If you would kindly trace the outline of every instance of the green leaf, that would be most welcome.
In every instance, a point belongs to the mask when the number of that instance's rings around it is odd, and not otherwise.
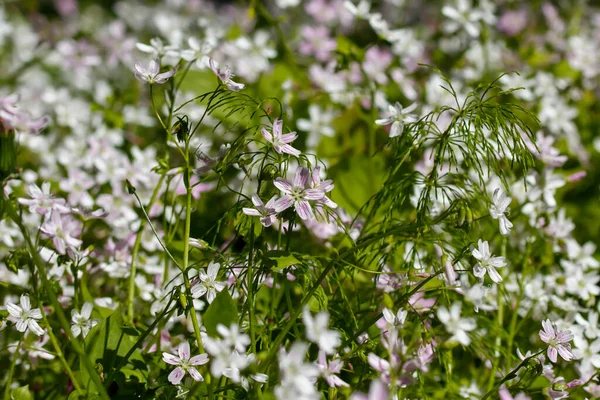
[[[112,314],[93,328],[89,333],[85,339],[85,348],[91,363],[97,366],[97,370],[102,380],[106,379],[116,365],[120,363],[131,348],[135,345],[136,341],[135,336],[131,336],[131,327],[125,326],[120,308],[117,308]],[[125,365],[129,365],[131,368],[139,370],[142,375],[147,377],[147,365],[139,352],[133,352]],[[96,390],[87,369],[83,366],[83,361],[80,361],[80,369],[83,382],[85,387],[89,387],[91,392]]]
[[[239,213],[237,217],[235,222],[236,230],[244,237],[250,237],[252,231],[255,239],[260,236],[262,230],[262,226],[258,217],[252,217],[242,213]]]
[[[292,253],[288,251],[278,250],[271,250],[273,251],[268,251],[265,255],[269,262],[266,263],[271,266],[271,270],[280,271],[288,267],[301,263]]]
[[[222,324],[228,327],[238,319],[237,304],[231,297],[227,289],[225,289],[218,293],[215,299],[207,309],[203,316],[203,322],[207,333],[212,336],[216,336],[217,332],[216,328],[218,324]]]
[[[336,183],[336,187],[332,194],[332,200],[350,212],[355,213],[382,187],[385,179],[385,167],[383,158],[379,156],[372,157],[362,156],[358,156],[343,161],[330,169],[329,173],[333,178]]]
[[[27,385],[12,390],[11,395],[11,400],[33,400],[34,398],[32,394],[29,389],[28,385]]]

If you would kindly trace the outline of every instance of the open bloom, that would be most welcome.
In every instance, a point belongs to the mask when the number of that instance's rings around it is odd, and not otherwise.
[[[60,213],[68,213],[72,210],[65,205],[65,200],[63,199],[53,197],[50,191],[50,182],[43,182],[41,189],[35,184],[29,184],[28,193],[31,199],[19,198],[18,202],[29,207],[30,212],[34,212],[43,215],[47,214],[54,210]]]
[[[449,310],[443,306],[440,307],[437,314],[438,318],[445,326],[447,331],[452,334],[450,341],[455,340],[466,347],[471,343],[471,339],[467,333],[468,332],[473,330],[477,327],[474,318],[461,318],[461,313],[462,303],[456,302],[452,304]]]
[[[309,177],[309,170],[303,166],[297,169],[293,182],[290,182],[282,178],[276,178],[274,184],[283,194],[281,198],[275,202],[275,211],[280,212],[292,206],[293,205],[300,218],[304,220],[310,220],[315,218],[312,208],[308,201],[311,200],[319,200],[323,198],[325,194],[322,189],[306,189],[306,185]]]
[[[81,333],[85,339],[91,328],[97,324],[98,322],[90,319],[93,308],[93,303],[87,301],[83,306],[80,313],[76,310],[72,310],[71,314],[72,316],[72,322],[71,331],[74,337],[78,337]]]
[[[206,364],[209,360],[208,354],[201,354],[190,358],[190,347],[187,341],[180,344],[178,348],[178,356],[164,352],[162,355],[162,360],[168,364],[178,366],[169,374],[168,379],[173,385],[177,385],[180,383],[186,372],[188,372],[193,379],[200,382],[204,379],[195,367],[196,366]]]
[[[552,324],[552,322],[548,319],[542,322],[543,330],[539,330],[539,335],[542,341],[548,344],[547,355],[552,362],[557,362],[557,354],[567,361],[571,361],[574,357],[571,347],[569,342],[574,338],[570,330],[560,331]]]
[[[210,262],[207,268],[206,272],[201,271],[198,276],[200,281],[191,288],[192,298],[198,298],[206,294],[206,297],[209,304],[216,298],[217,293],[223,290],[226,286],[226,282],[217,281],[217,277],[220,267],[219,263]]]
[[[417,106],[416,102],[404,109],[400,103],[397,102],[393,105],[389,104],[388,109],[389,116],[386,118],[376,120],[375,123],[382,126],[391,125],[389,137],[394,137],[399,136],[402,132],[406,123],[411,123],[416,121],[416,115],[411,113]]]
[[[149,64],[147,68],[143,67],[139,62],[134,63],[134,73],[136,78],[142,82],[146,82],[150,84],[163,84],[176,73],[175,68],[163,73],[160,73],[160,65],[158,59],[152,59]]]
[[[272,144],[276,152],[280,154],[285,153],[295,156],[300,155],[300,151],[288,144],[292,142],[297,138],[297,132],[291,132],[283,135],[283,121],[279,119],[274,119],[272,127],[272,133],[268,132],[266,128],[262,127],[261,131],[263,136],[268,142]]]
[[[40,229],[43,234],[53,239],[53,243],[57,252],[61,254],[65,254],[67,249],[73,250],[77,250],[82,243],[82,241],[74,237],[78,229],[74,221],[64,220],[59,213],[54,212],[49,220],[44,223]]]
[[[512,199],[504,192],[500,192],[500,188],[496,188],[493,194],[492,203],[489,208],[490,215],[494,219],[498,219],[499,223],[500,231],[502,235],[507,235],[512,227],[513,225],[508,219],[505,214],[509,213],[510,210],[509,207]]]
[[[308,308],[303,309],[303,320],[306,330],[307,339],[312,342],[317,344],[320,350],[328,354],[334,354],[337,347],[341,344],[340,335],[338,331],[328,329],[329,319],[329,314],[326,312],[320,312],[313,318]]]
[[[277,196],[273,196],[265,205],[257,194],[252,194],[252,202],[256,208],[248,208],[244,207],[242,210],[244,214],[251,216],[256,216],[260,217],[260,221],[263,226],[268,227],[272,225],[275,220],[275,217],[277,213],[275,209],[275,203],[277,199]]]
[[[343,366],[343,361],[337,357],[333,359],[328,362],[326,358],[326,353],[322,351],[319,351],[317,365],[319,368],[323,377],[327,383],[331,387],[339,387],[344,386],[346,387],[350,385],[341,379],[338,375],[341,371]]]
[[[216,63],[214,59],[210,58],[209,61],[209,67],[213,72],[222,82],[229,90],[237,92],[241,90],[246,86],[243,84],[234,82],[231,78],[234,76],[231,71],[229,67],[226,66],[222,68],[218,68]]]
[[[19,332],[25,332],[28,328],[35,334],[39,336],[43,335],[44,331],[40,326],[37,321],[43,317],[39,308],[31,309],[31,303],[28,295],[21,295],[20,300],[20,306],[10,302],[7,303],[6,308],[10,315],[9,320],[16,324],[16,327]]]
[[[473,268],[473,272],[476,277],[478,277],[482,282],[487,270],[488,275],[496,284],[503,280],[496,270],[496,268],[500,268],[506,265],[504,257],[496,257],[491,255],[488,242],[480,239],[478,242],[478,249],[472,249],[472,255],[479,261]]]

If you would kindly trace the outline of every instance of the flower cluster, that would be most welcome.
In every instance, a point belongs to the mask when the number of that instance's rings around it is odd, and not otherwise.
[[[536,398],[600,398],[600,362],[598,224],[600,53],[600,8],[592,2],[457,0],[424,2],[416,0],[274,0],[227,3],[205,0],[90,2],[52,1],[0,4],[0,228],[0,275],[4,308],[0,312],[0,354],[6,398],[182,398],[367,399],[408,398],[523,399]]]

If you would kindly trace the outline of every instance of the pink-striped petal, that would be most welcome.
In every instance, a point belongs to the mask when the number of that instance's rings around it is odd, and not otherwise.
[[[281,191],[287,194],[289,194],[293,189],[293,188],[292,184],[288,181],[282,178],[276,178],[274,181],[274,185]]]
[[[310,205],[307,201],[303,200],[302,200],[295,202],[295,210],[302,220],[311,220],[315,218],[313,211]]]
[[[164,352],[162,355],[162,358],[165,363],[172,365],[179,365],[181,361],[179,357],[175,356],[175,355]]]
[[[178,349],[178,353],[181,360],[188,360],[190,356],[190,347],[188,342],[184,341],[179,345]]]
[[[168,379],[173,385],[178,385],[181,381],[184,376],[185,376],[185,372],[181,367],[177,367],[169,374]]]

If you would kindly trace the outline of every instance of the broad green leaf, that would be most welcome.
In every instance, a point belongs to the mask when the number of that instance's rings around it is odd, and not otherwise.
[[[350,212],[355,213],[379,190],[380,190],[385,178],[385,171],[383,158],[379,156],[374,157],[358,156],[344,161],[329,170],[330,176],[334,176],[336,186],[332,193],[332,200]]]
[[[123,329],[124,324],[120,307],[107,318],[93,328],[85,339],[85,349],[92,364],[97,366],[97,371],[102,378],[106,379],[113,369],[120,364],[124,357],[128,352],[136,343],[136,338],[128,333]],[[143,376],[147,376],[147,365],[139,352],[133,352],[125,365],[130,365],[130,368],[139,370]],[[82,361],[80,361],[80,369],[83,382],[86,388],[93,390],[94,384],[89,374]]]
[[[300,262],[292,253],[288,251],[278,250],[268,251],[265,255],[266,259],[267,258],[272,269],[276,271],[280,271],[288,267],[299,264]]]
[[[207,333],[212,336],[216,336],[217,332],[216,328],[218,324],[222,324],[228,327],[238,319],[237,304],[231,297],[227,290],[224,290],[217,294],[215,299],[209,306],[203,316],[203,322]]]
[[[11,390],[11,400],[33,400],[34,398],[32,394],[29,389],[28,385]]]

